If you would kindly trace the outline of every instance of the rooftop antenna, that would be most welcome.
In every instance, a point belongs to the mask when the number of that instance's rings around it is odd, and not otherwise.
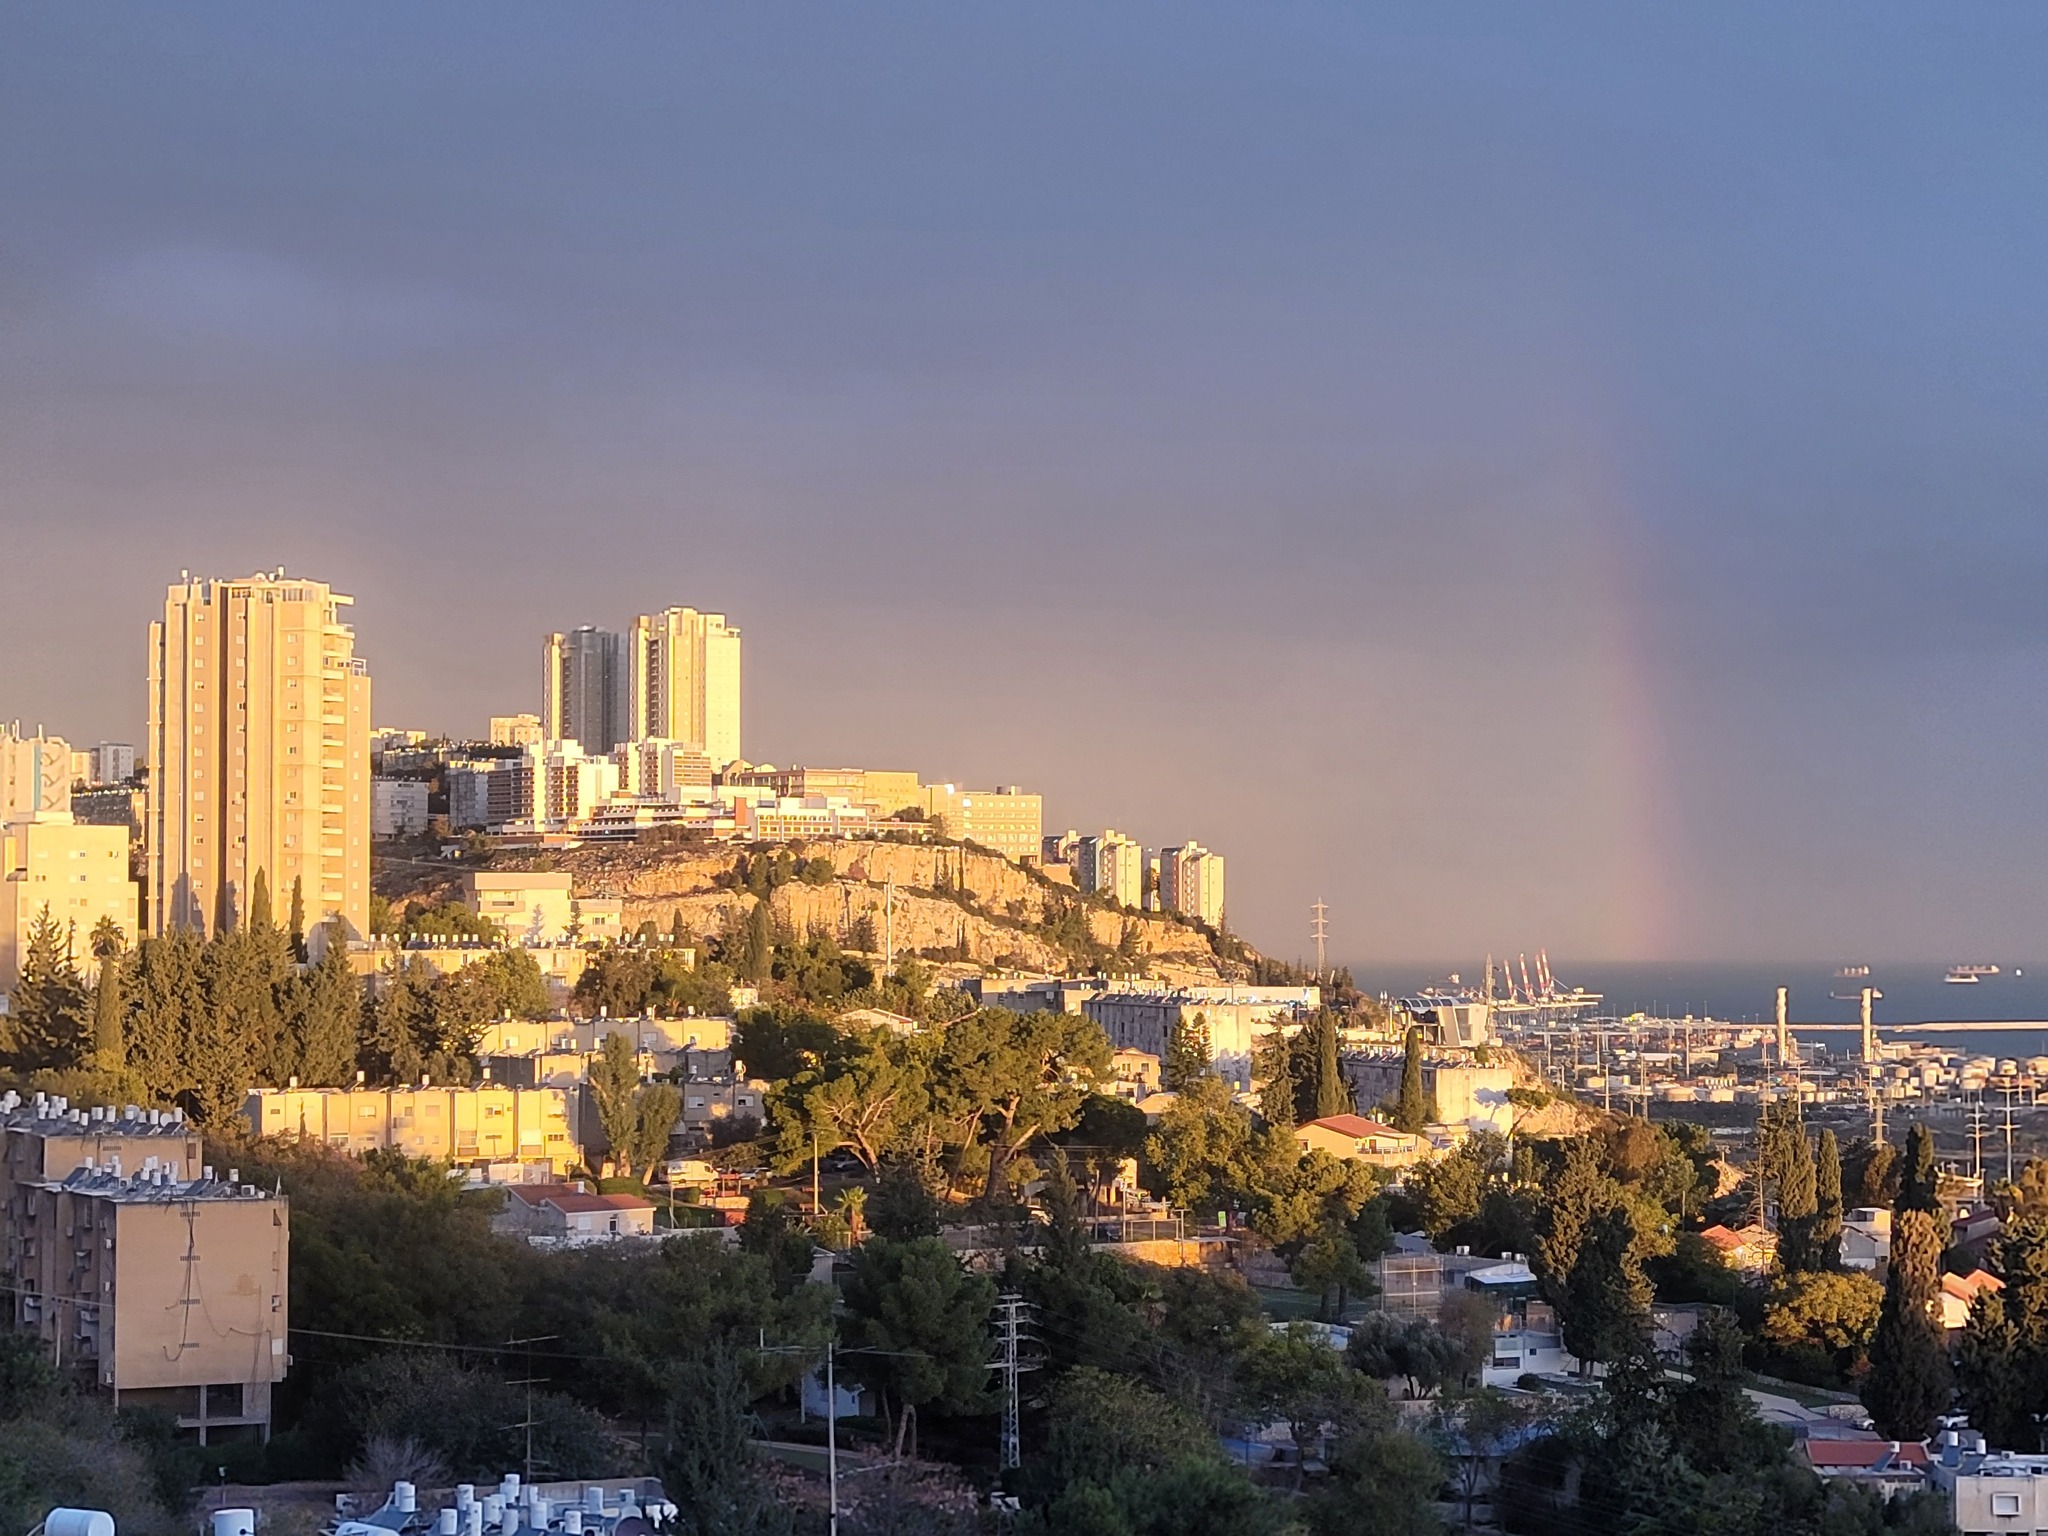
[[[1318,982],[1323,978],[1326,964],[1327,906],[1319,897],[1312,905],[1311,936],[1315,945],[1316,955],[1316,975]]]

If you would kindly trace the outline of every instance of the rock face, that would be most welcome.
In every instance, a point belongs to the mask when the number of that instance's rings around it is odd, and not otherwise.
[[[795,881],[778,887],[769,898],[774,916],[800,934],[822,929],[847,945],[864,917],[872,924],[878,950],[886,934],[898,956],[932,948],[961,952],[968,962],[1059,972],[1071,966],[1073,955],[1045,929],[1049,922],[1078,909],[1095,943],[1137,954],[1149,972],[1167,981],[1202,981],[1242,975],[1242,968],[1219,961],[1205,932],[1168,916],[1128,912],[1081,898],[1069,888],[989,851],[940,844],[835,840],[787,846],[797,860],[828,859],[835,877],[821,886]],[[540,851],[499,851],[487,867],[503,871],[546,867],[572,875],[577,894],[621,897],[628,931],[650,921],[666,934],[680,913],[684,930],[701,937],[719,934],[741,921],[756,898],[718,882],[733,871],[741,852],[730,848],[658,848],[635,844]],[[459,897],[463,869],[394,865],[380,872],[376,888],[396,905],[428,905]]]

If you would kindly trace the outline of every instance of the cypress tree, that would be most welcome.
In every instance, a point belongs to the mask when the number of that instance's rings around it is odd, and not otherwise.
[[[117,954],[102,959],[93,994],[93,1065],[102,1073],[118,1073],[125,1067],[123,971],[124,958]]]
[[[1943,1241],[1937,1217],[1919,1208],[1901,1208],[1894,1215],[1890,1261],[1878,1325],[1871,1346],[1871,1369],[1860,1392],[1881,1436],[1901,1440],[1924,1440],[1932,1431],[1935,1417],[1950,1408],[1950,1373],[1940,1303],[1939,1273]]]
[[[1581,1138],[1565,1141],[1563,1166],[1549,1182],[1547,1198],[1539,1204],[1538,1231],[1532,1264],[1547,1300],[1560,1309],[1567,1304],[1569,1284],[1587,1229],[1595,1214],[1616,1197],[1614,1186],[1598,1167],[1596,1155],[1587,1141]]]
[[[1640,1357],[1647,1349],[1652,1288],[1641,1265],[1633,1216],[1626,1205],[1616,1204],[1600,1212],[1588,1223],[1567,1283],[1561,1321],[1566,1348],[1583,1362],[1613,1362]]]
[[[300,962],[304,962],[307,956],[305,928],[305,913],[302,878],[295,875],[293,880],[289,910],[289,936],[295,956]]]
[[[1807,1273],[1818,1267],[1814,1261],[1813,1243],[1817,1213],[1817,1175],[1812,1146],[1802,1130],[1795,1130],[1783,1138],[1778,1207],[1778,1263],[1784,1274]]]
[[[1163,1066],[1163,1086],[1170,1091],[1178,1092],[1210,1072],[1212,1063],[1210,1040],[1205,1012],[1197,1012],[1192,1018],[1177,1022],[1172,1032]]]
[[[1353,1112],[1354,1107],[1353,1097],[1342,1075],[1335,1015],[1328,1010],[1320,1010],[1316,1016],[1317,1078],[1316,1119]]]
[[[1394,1120],[1395,1128],[1408,1133],[1419,1133],[1427,1122],[1427,1109],[1423,1085],[1421,1032],[1419,1026],[1410,1026],[1405,1035],[1403,1067]]]
[[[258,868],[253,881],[247,928],[253,932],[266,933],[273,927],[272,902],[266,870]]]
[[[1836,1136],[1831,1129],[1820,1131],[1816,1164],[1816,1213],[1809,1251],[1810,1266],[1817,1271],[1835,1271],[1841,1268],[1841,1242],[1844,1209],[1840,1152]]]
[[[775,944],[772,919],[765,897],[757,900],[748,913],[739,970],[743,979],[757,983],[767,980],[771,974]]]
[[[307,1087],[346,1087],[353,1079],[359,1052],[359,1031],[363,1014],[362,990],[348,963],[345,944],[336,936],[331,938],[320,962],[311,969],[301,994],[301,1006],[294,1020],[293,1071]]]
[[[1933,1134],[1924,1124],[1915,1123],[1908,1132],[1897,1206],[1899,1211],[1913,1210],[1936,1214],[1940,1209],[1937,1193],[1938,1178]]]

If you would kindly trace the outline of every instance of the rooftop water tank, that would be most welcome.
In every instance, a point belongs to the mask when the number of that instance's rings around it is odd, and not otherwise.
[[[115,1524],[112,1515],[103,1511],[61,1507],[51,1510],[44,1523],[45,1536],[115,1536]]]

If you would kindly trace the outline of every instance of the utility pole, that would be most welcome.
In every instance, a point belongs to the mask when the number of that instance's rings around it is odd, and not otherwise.
[[[1981,1098],[1970,1105],[1970,1131],[1973,1148],[1973,1175],[1981,1184],[1982,1174],[1982,1144],[1984,1133],[1984,1108]]]
[[[2013,1179],[2013,1137],[2014,1133],[2013,1116],[2013,1105],[2014,1095],[2018,1090],[2014,1085],[2000,1088],[2005,1100],[2004,1109],[2005,1113],[2003,1131],[2005,1143],[2005,1180],[2009,1185]]]
[[[524,1434],[524,1453],[523,1462],[525,1487],[532,1488],[534,1480],[533,1432],[535,1427],[533,1404],[533,1389],[539,1379],[534,1376],[531,1345],[541,1342],[553,1342],[558,1336],[535,1336],[508,1340],[507,1348],[526,1346],[527,1377],[522,1380],[506,1383],[515,1386],[524,1386],[526,1395],[526,1410],[520,1426]]]
[[[885,882],[884,965],[884,978],[893,975],[893,876]]]
[[[1316,959],[1316,978],[1319,983],[1323,980],[1326,967],[1327,906],[1319,897],[1312,905],[1311,937],[1315,945]]]
[[[836,1335],[828,1340],[826,1367],[827,1426],[828,1454],[828,1536],[838,1536],[839,1509],[837,1495],[836,1432],[836,1384],[835,1373]]]
[[[998,1343],[1002,1354],[991,1366],[1002,1378],[1003,1402],[999,1464],[1003,1470],[1016,1469],[1021,1463],[1019,1379],[1022,1373],[1037,1368],[1034,1364],[1021,1360],[1019,1352],[1029,1304],[1016,1292],[1004,1292],[997,1302]]]

